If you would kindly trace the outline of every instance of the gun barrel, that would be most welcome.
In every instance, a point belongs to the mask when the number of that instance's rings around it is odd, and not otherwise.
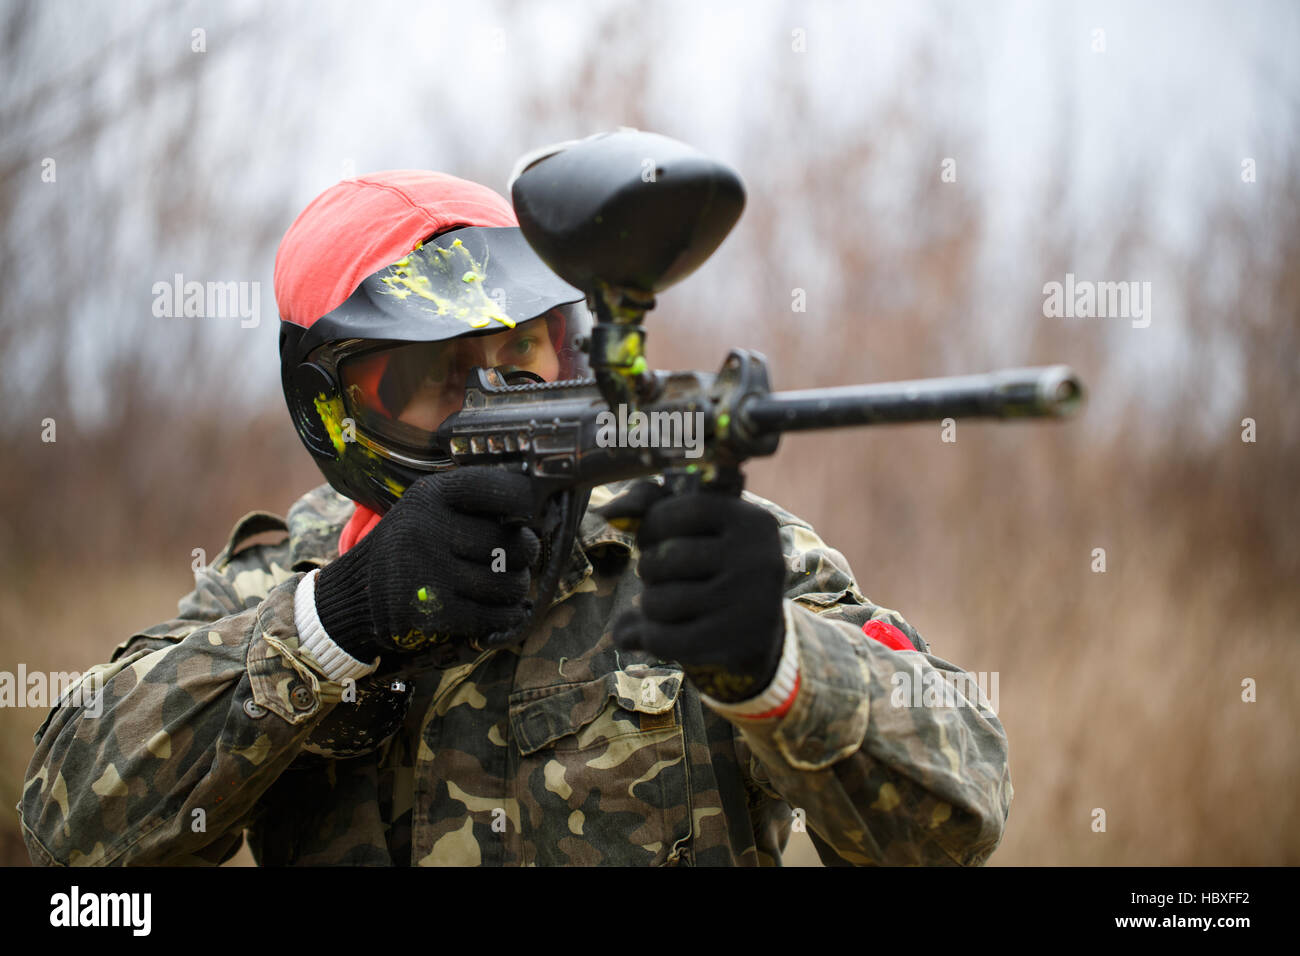
[[[1083,400],[1083,386],[1069,366],[1054,366],[1005,370],[986,374],[772,393],[745,401],[740,412],[749,426],[760,432],[781,432],[865,425],[934,421],[946,418],[981,418],[1064,417],[1074,412]]]

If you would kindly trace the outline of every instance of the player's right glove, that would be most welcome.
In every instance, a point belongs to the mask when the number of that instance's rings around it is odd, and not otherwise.
[[[523,622],[530,610],[526,599],[533,565],[541,549],[536,533],[519,523],[531,519],[530,483],[524,475],[479,466],[430,474],[418,479],[362,540],[321,571],[315,585],[315,607],[327,636],[356,659],[366,661],[391,652],[408,653],[445,642],[474,640],[508,630]]]

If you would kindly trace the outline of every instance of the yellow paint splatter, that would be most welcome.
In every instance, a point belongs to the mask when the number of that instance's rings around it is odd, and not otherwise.
[[[614,354],[614,365],[631,366],[637,358],[643,356],[643,341],[641,335],[637,333],[632,333],[621,339]]]
[[[315,407],[340,458],[344,455],[346,444],[342,429],[342,422],[345,416],[342,399],[339,395],[329,400],[323,392],[317,394],[314,400]]]
[[[432,314],[452,317],[465,322],[473,329],[487,328],[494,319],[510,329],[517,325],[484,289],[487,260],[477,263],[461,240],[457,239],[447,248],[433,247],[435,255],[421,256],[407,255],[389,267],[391,274],[381,277],[384,293],[405,301],[412,296],[432,303],[434,308],[425,309]],[[459,273],[459,283],[439,282],[440,293],[425,271],[426,267],[435,270],[446,280]],[[456,290],[451,294],[446,293],[448,289]]]
[[[344,433],[344,423],[353,424],[349,421],[341,395],[327,400],[325,393],[318,393],[313,401],[316,409],[340,461],[345,461],[350,466],[378,476],[395,497],[400,497],[405,492],[405,486],[383,473],[381,457],[358,440],[353,440]],[[355,396],[354,392],[353,402],[360,405]],[[349,453],[348,448],[356,449]]]

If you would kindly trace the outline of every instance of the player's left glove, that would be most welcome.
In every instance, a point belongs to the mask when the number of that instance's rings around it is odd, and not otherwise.
[[[769,512],[738,497],[705,490],[675,497],[662,497],[648,505],[637,536],[641,555],[638,570],[644,586],[640,610],[626,613],[614,624],[613,639],[621,649],[643,649],[665,660],[677,660],[697,687],[713,699],[730,703],[753,697],[765,690],[775,675],[781,657],[784,634],[783,601],[785,566],[777,521]]]

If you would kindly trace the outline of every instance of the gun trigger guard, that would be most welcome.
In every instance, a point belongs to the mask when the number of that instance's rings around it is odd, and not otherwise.
[[[701,471],[672,470],[666,473],[666,484],[674,496],[706,491],[721,494],[739,496],[744,488],[744,476],[737,465],[719,465],[713,473],[708,475]]]

